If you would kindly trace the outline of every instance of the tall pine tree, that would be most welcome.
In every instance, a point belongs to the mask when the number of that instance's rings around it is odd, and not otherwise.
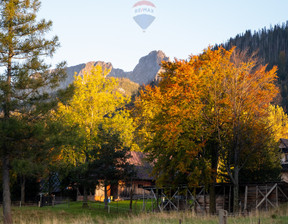
[[[9,187],[10,182],[9,177],[10,161],[21,140],[29,138],[31,134],[21,133],[17,127],[21,125],[21,118],[29,116],[34,119],[38,117],[36,107],[40,101],[45,102],[48,98],[52,88],[56,87],[60,77],[64,77],[64,63],[59,64],[53,72],[49,71],[49,66],[44,61],[44,56],[52,56],[59,44],[58,39],[56,36],[49,40],[44,39],[44,34],[51,29],[52,22],[43,20],[39,21],[36,18],[36,14],[40,7],[40,2],[37,0],[1,0],[0,3],[0,86],[1,114],[0,125],[1,130],[0,143],[2,160],[3,182],[3,205],[4,223],[12,223],[10,190]]]

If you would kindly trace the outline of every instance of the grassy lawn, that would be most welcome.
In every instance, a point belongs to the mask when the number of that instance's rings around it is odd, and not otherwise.
[[[89,203],[89,208],[83,209],[81,202],[75,202],[58,205],[51,207],[43,207],[41,208],[32,206],[22,207],[13,207],[13,217],[14,223],[27,224],[34,224],[38,223],[47,224],[64,224],[68,223],[75,224],[93,224],[97,223],[102,224],[102,223],[115,224],[158,224],[171,223],[178,224],[180,219],[182,224],[188,223],[199,224],[218,224],[218,217],[214,216],[206,216],[196,215],[191,212],[174,212],[152,213],[142,212],[142,204],[140,201],[136,202],[134,200],[133,207],[134,211],[130,214],[129,209],[129,201],[110,202],[110,213],[105,210],[103,203]],[[256,213],[246,217],[240,216],[228,218],[228,224],[258,224],[260,219],[260,224],[284,224],[288,223],[288,207],[287,205],[272,211]]]

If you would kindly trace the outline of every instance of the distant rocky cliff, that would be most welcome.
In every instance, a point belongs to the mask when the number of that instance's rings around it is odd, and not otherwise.
[[[141,58],[140,59],[138,63],[132,72],[127,72],[122,73],[117,71],[114,72],[112,69],[112,71],[109,75],[109,76],[118,77],[124,77],[129,79],[132,81],[141,85],[144,84],[148,84],[150,83],[156,79],[158,79],[158,74],[161,68],[160,64],[161,64],[162,61],[167,61],[170,59],[161,51],[153,51],[148,54],[148,55]]]
[[[161,51],[151,51],[148,55],[141,58],[136,66],[132,72],[126,72],[121,69],[114,68],[110,62],[106,63],[101,61],[84,63],[79,65],[73,66],[67,68],[67,79],[60,84],[60,88],[64,88],[73,82],[75,74],[80,75],[85,71],[89,72],[93,66],[100,65],[104,69],[111,70],[108,76],[122,78],[128,78],[133,82],[137,83],[141,85],[144,84],[148,84],[153,81],[158,79],[158,74],[161,68],[160,65],[162,61],[167,61],[170,59]]]

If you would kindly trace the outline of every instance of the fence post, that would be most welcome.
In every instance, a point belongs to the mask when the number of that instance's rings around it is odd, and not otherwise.
[[[219,224],[227,224],[227,220],[228,212],[226,210],[222,209],[220,209],[219,212]]]
[[[55,203],[55,195],[52,195],[52,207],[54,207]]]
[[[143,206],[142,210],[144,213],[145,210],[145,206],[146,208],[145,203],[145,191],[143,187]]]
[[[42,194],[40,192],[39,202],[38,203],[38,207],[42,207]]]

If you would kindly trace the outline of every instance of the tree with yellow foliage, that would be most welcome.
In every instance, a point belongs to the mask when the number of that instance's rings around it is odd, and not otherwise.
[[[79,175],[78,182],[82,181],[84,192],[84,197],[83,206],[87,206],[87,191],[88,185],[92,178],[89,172],[89,166],[93,161],[97,159],[97,155],[91,153],[101,146],[102,139],[98,136],[101,136],[100,129],[112,135],[117,134],[122,142],[125,142],[124,146],[131,146],[132,142],[133,126],[133,120],[129,117],[129,113],[125,109],[125,105],[130,101],[129,97],[123,95],[117,89],[117,81],[113,78],[107,78],[108,71],[102,71],[102,67],[98,66],[88,73],[85,73],[81,76],[75,76],[74,87],[74,96],[65,104],[59,102],[58,107],[54,115],[54,119],[56,119],[64,126],[64,130],[62,134],[63,141],[62,152],[63,159],[73,164]],[[64,139],[66,134],[68,137]],[[94,180],[93,184],[98,180]]]
[[[269,108],[269,112],[268,123],[270,127],[271,125],[272,132],[274,136],[275,141],[279,142],[280,138],[288,138],[288,117],[286,113],[284,111],[282,107],[278,106],[270,105]]]

